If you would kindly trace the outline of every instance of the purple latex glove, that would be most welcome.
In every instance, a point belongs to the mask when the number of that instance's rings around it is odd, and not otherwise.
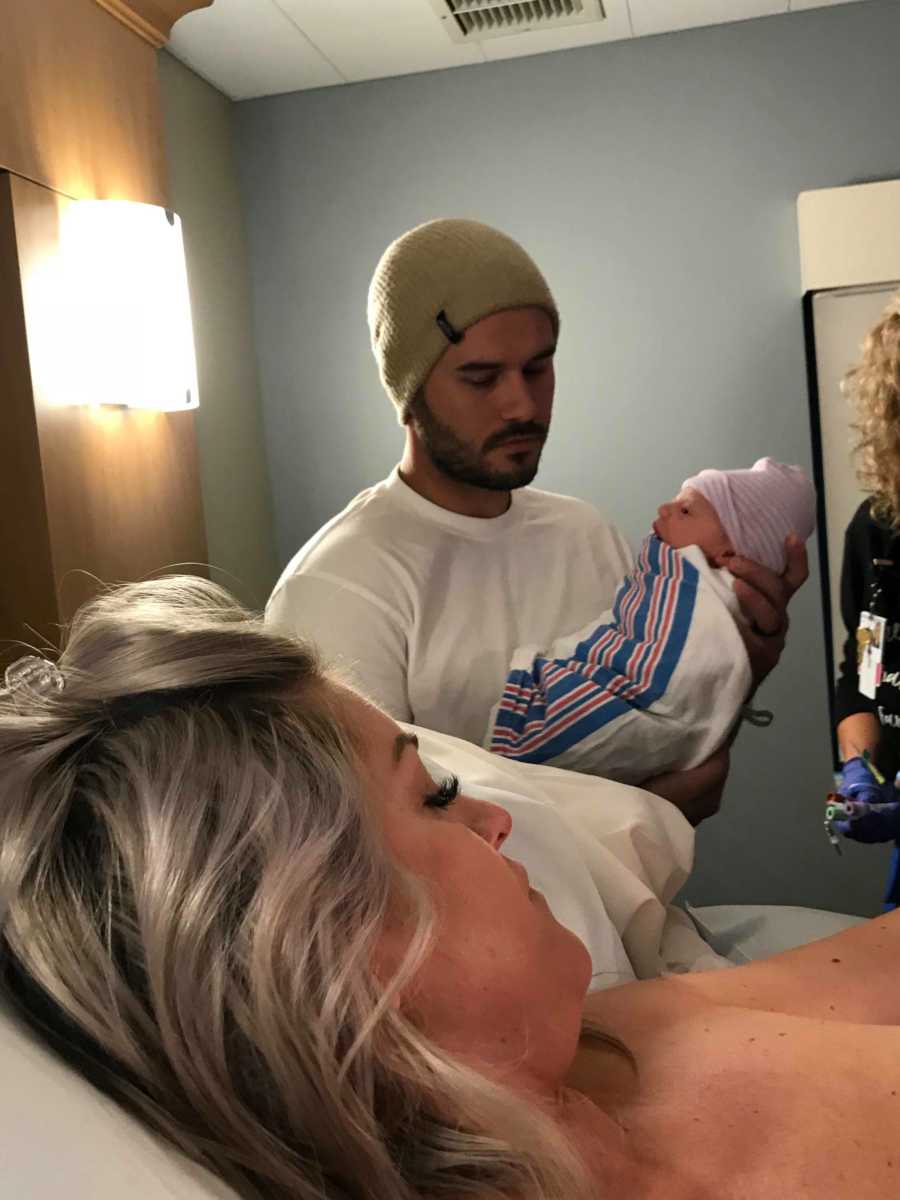
[[[843,764],[842,783],[838,793],[849,799],[876,807],[854,819],[834,821],[834,828],[846,838],[868,844],[892,841],[900,838],[900,802],[896,798],[898,794],[892,782],[878,783],[865,760],[860,757],[854,757]]]

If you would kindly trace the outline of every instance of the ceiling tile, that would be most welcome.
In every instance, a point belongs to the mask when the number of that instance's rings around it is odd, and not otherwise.
[[[564,26],[556,29],[515,34],[505,37],[486,39],[483,44],[485,56],[488,60],[497,60],[575,48],[582,46],[630,38],[632,33],[627,0],[603,0],[606,17],[604,21]]]
[[[629,0],[635,36],[643,36],[784,13],[788,11],[788,0]]]
[[[790,11],[793,12],[834,5],[858,2],[860,0],[790,0]]]
[[[356,81],[405,74],[484,62],[480,44],[467,45],[451,40],[427,0],[379,0],[375,3],[357,0],[274,0],[348,81]]]
[[[212,6],[189,14],[176,22],[168,47],[175,56],[233,99],[237,100],[345,82],[339,72],[311,44],[271,0],[216,0]]]
[[[235,100],[284,92],[524,56],[604,42],[852,2],[859,0],[605,0],[606,21],[467,43],[452,41],[429,0],[215,0],[212,7],[193,12],[176,23],[170,44],[171,52]]]

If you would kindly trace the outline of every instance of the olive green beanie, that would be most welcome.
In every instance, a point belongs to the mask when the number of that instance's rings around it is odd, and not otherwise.
[[[389,245],[373,274],[368,296],[368,320],[372,345],[384,387],[405,422],[408,407],[449,344],[460,341],[466,329],[487,316],[508,309],[535,306],[546,310],[558,334],[559,314],[549,287],[535,263],[520,245],[505,234],[479,222],[462,219],[440,219],[418,226]]]

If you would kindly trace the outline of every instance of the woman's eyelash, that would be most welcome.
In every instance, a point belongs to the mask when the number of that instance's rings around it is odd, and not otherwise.
[[[460,789],[460,781],[456,775],[450,775],[441,780],[436,791],[426,795],[425,800],[426,806],[441,808],[447,808],[456,798]]]

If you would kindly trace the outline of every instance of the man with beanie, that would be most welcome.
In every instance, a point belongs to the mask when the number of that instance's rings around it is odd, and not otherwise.
[[[299,551],[275,586],[266,619],[288,632],[311,637],[330,660],[343,665],[359,688],[395,718],[481,743],[503,685],[511,652],[524,642],[547,643],[562,630],[575,629],[609,601],[632,561],[628,547],[618,531],[585,502],[531,488],[549,426],[554,393],[554,357],[560,322],[556,303],[540,271],[522,247],[503,233],[472,220],[430,221],[399,238],[383,254],[369,288],[368,315],[372,346],[384,385],[406,434],[402,460],[387,479],[362,492]],[[748,563],[741,603],[761,634],[750,636],[760,678],[775,662],[783,644],[786,601],[793,587]]]
[[[662,505],[634,568],[618,589],[611,608],[583,628],[544,647],[522,646],[513,653],[503,694],[493,712],[485,747],[507,758],[568,768],[633,785],[663,773],[696,768],[728,741],[751,689],[752,675],[740,627],[745,622],[733,592],[734,578],[727,567],[737,554],[753,559],[779,575],[786,567],[785,541],[791,533],[805,542],[815,528],[816,492],[802,469],[763,458],[747,470],[706,470],[686,480],[675,499]]]

